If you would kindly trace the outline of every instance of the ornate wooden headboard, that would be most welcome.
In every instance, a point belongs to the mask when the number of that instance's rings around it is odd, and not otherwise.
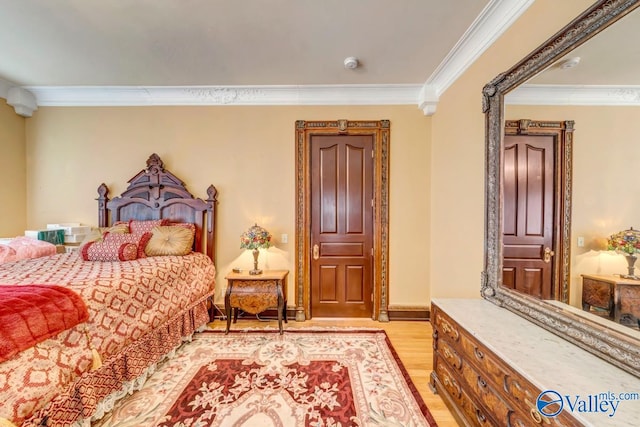
[[[216,215],[217,189],[211,184],[207,189],[208,200],[196,198],[187,190],[183,182],[170,172],[164,168],[164,164],[158,155],[153,153],[147,161],[147,167],[129,180],[129,187],[119,196],[109,200],[108,193],[108,187],[103,183],[98,188],[98,227],[107,227],[117,221],[164,219],[168,219],[172,222],[187,222],[195,224],[196,232],[193,250],[207,254],[215,263]]]

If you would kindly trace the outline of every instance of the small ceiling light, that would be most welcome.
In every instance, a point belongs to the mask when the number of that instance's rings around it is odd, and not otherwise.
[[[347,69],[354,69],[358,67],[359,63],[358,59],[355,57],[347,57],[344,61],[344,67]]]
[[[559,68],[564,69],[568,69],[573,68],[579,64],[581,58],[579,57],[571,57],[573,58],[568,58],[563,60],[559,62]]]

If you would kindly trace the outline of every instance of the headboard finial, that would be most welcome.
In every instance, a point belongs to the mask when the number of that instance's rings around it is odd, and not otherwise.
[[[217,202],[217,189],[212,185],[210,185],[207,189],[207,193],[209,197],[207,201],[208,202]]]
[[[160,170],[160,171],[164,171],[164,167],[163,162],[159,156],[155,153],[153,153],[149,158],[146,163],[147,165],[147,169],[150,170],[153,168],[156,168]]]

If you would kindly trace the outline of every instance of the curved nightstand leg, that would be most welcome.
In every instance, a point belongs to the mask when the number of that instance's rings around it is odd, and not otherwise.
[[[227,287],[227,290],[225,296],[225,309],[226,321],[227,321],[225,333],[227,335],[230,329],[231,318],[231,314],[230,295],[232,285],[231,285]]]
[[[287,316],[287,302],[288,301],[284,300],[282,310],[282,312],[285,324],[286,323],[288,323]]]
[[[284,306],[284,302],[282,286],[280,282],[278,282],[276,286],[277,292],[277,314],[279,330],[280,335],[284,334],[283,333],[283,327],[282,323]]]

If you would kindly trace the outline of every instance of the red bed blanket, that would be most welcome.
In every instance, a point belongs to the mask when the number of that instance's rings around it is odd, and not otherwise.
[[[71,290],[60,286],[52,285],[0,285],[0,362],[4,362],[19,352],[80,323],[87,321],[89,316],[86,306],[81,297]]]

